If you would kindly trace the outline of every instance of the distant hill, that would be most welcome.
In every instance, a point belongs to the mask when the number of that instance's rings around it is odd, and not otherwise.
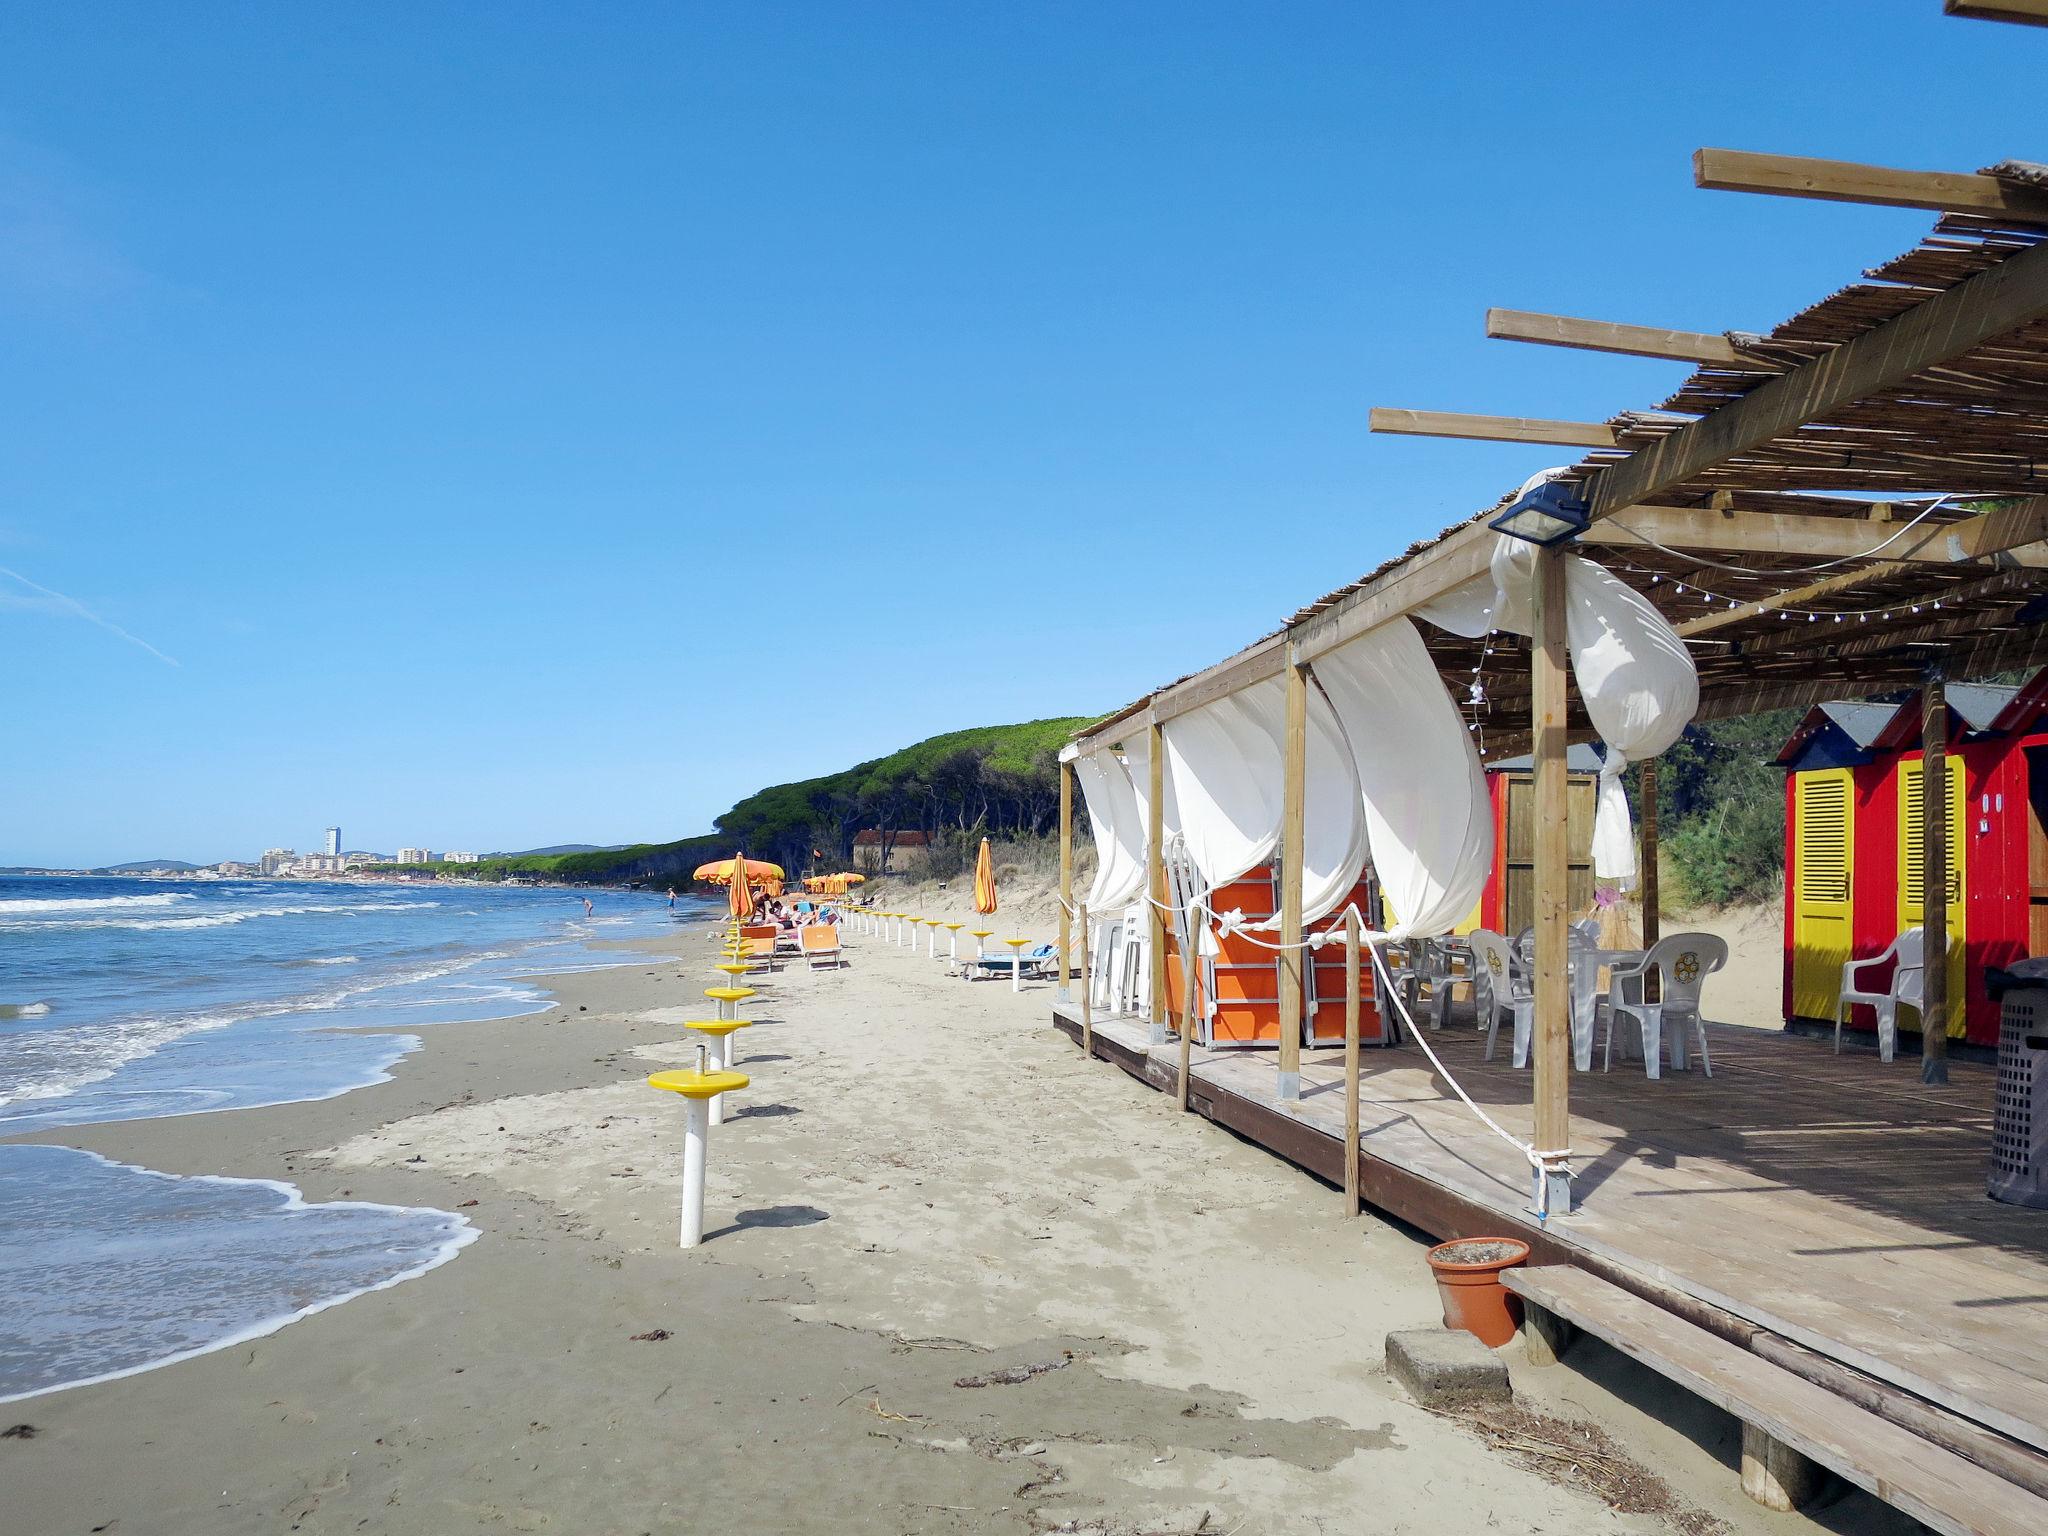
[[[419,865],[420,872],[496,881],[510,877],[582,883],[685,883],[698,865],[742,850],[795,871],[821,864],[836,870],[851,867],[853,835],[867,828],[925,832],[930,858],[986,833],[1012,837],[1044,836],[1056,825],[1058,810],[1057,751],[1093,717],[1066,717],[948,732],[838,772],[757,791],[714,820],[712,831],[670,842],[597,848],[564,846],[516,855],[494,855],[470,866]]]
[[[87,872],[96,875],[113,875],[157,872],[174,873],[189,873],[205,866],[176,860],[163,859],[138,861],[102,867]]]

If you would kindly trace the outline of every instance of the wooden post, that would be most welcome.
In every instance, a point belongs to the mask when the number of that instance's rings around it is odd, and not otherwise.
[[[1355,905],[1348,905],[1345,920],[1345,970],[1346,984],[1344,1052],[1345,1091],[1345,1137],[1344,1183],[1346,1218],[1355,1217],[1360,1211],[1359,1165],[1359,1144],[1361,1128],[1360,1043],[1361,976],[1360,971],[1360,919]]]
[[[1641,806],[1639,863],[1642,910],[1640,929],[1644,948],[1654,947],[1660,936],[1659,839],[1657,761],[1650,757],[1639,764],[1639,783]]]
[[[1814,1462],[1754,1424],[1744,1423],[1742,1427],[1741,1484],[1744,1492],[1755,1502],[1779,1512],[1792,1512],[1811,1500],[1821,1484],[1821,1469]]]
[[[1640,936],[1644,950],[1653,948],[1661,936],[1660,892],[1658,863],[1659,840],[1657,760],[1649,757],[1640,764],[1639,784],[1641,805],[1640,845],[1639,851],[1641,906]],[[1645,999],[1653,1002],[1660,999],[1660,973],[1652,972],[1644,979]]]
[[[1167,891],[1164,861],[1163,736],[1157,723],[1146,728],[1149,751],[1148,780],[1147,879],[1150,949],[1150,1042],[1156,1045],[1165,1043],[1167,1010],[1166,989],[1165,906]]]
[[[1057,1000],[1064,1003],[1070,999],[1071,922],[1070,911],[1073,895],[1074,833],[1073,803],[1074,771],[1072,761],[1062,759],[1059,765],[1059,809],[1060,831],[1059,862],[1059,908],[1057,937],[1058,969]]]
[[[1178,1108],[1184,1111],[1188,1108],[1192,1040],[1195,1031],[1199,949],[1195,931],[1197,926],[1195,914],[1191,912],[1185,915],[1183,926],[1183,1006],[1180,1028],[1176,1098]]]
[[[1534,751],[1534,1015],[1533,1042],[1534,1146],[1543,1159],[1535,1175],[1532,1209],[1541,1217],[1568,1215],[1571,1211],[1569,1091],[1572,1051],[1567,937],[1568,899],[1567,709],[1564,550],[1542,548],[1537,554],[1532,607],[1532,736]]]
[[[1092,972],[1090,954],[1090,921],[1087,905],[1084,901],[1079,907],[1081,1004],[1082,1044],[1085,1055],[1092,1058]]]
[[[1284,1102],[1300,1099],[1300,1058],[1303,1029],[1304,980],[1302,942],[1302,917],[1306,730],[1308,673],[1290,640],[1284,672],[1286,689],[1283,753],[1283,817],[1280,859],[1280,995],[1277,1097]]]
[[[1946,755],[1948,727],[1944,672],[1938,663],[1927,670],[1922,697],[1922,777],[1923,859],[1922,882],[1923,935],[1922,1084],[1937,1085],[1949,1082],[1947,1054],[1949,1008],[1948,987],[1948,805]]]

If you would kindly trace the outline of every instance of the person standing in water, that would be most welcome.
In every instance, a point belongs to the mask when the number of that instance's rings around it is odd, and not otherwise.
[[[672,911],[674,910],[676,901],[676,894],[672,887],[667,889],[667,902],[668,908]]]
[[[586,917],[594,915],[594,905],[589,897],[582,898],[586,911]]]

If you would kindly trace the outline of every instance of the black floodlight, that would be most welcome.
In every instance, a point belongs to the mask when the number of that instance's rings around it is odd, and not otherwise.
[[[1490,521],[1489,526],[1504,534],[1543,547],[1555,546],[1575,538],[1590,525],[1590,504],[1577,495],[1578,483],[1563,479],[1548,479],[1522,493]]]

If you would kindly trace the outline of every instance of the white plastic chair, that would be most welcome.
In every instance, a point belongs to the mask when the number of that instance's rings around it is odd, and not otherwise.
[[[1840,1054],[1843,1022],[1850,1006],[1859,1003],[1872,1005],[1876,1014],[1881,1062],[1890,1062],[1894,1058],[1897,1033],[1897,1008],[1902,1003],[1921,1013],[1924,995],[1924,930],[1917,926],[1903,929],[1883,952],[1871,958],[1849,961],[1842,968],[1835,1018],[1834,1050]],[[1888,961],[1896,962],[1888,989],[1875,991],[1857,986],[1857,973],[1876,968]]]
[[[1598,918],[1587,918],[1567,924],[1568,981],[1574,1065],[1580,1071],[1590,1070],[1599,1000],[1597,966],[1589,963],[1588,952],[1598,948]],[[1533,977],[1534,927],[1524,929],[1516,941],[1515,952],[1526,973]],[[1515,1066],[1522,1066],[1527,1058],[1526,1026],[1518,1018]]]
[[[1659,1079],[1667,1040],[1674,1070],[1685,1070],[1689,1064],[1685,1028],[1688,1021],[1697,1039],[1704,1076],[1712,1077],[1700,999],[1706,977],[1726,964],[1728,949],[1724,940],[1706,933],[1682,933],[1663,938],[1637,961],[1617,963],[1610,968],[1609,1019],[1603,1070],[1611,1070],[1615,1035],[1625,1015],[1638,1026],[1647,1078]],[[1658,1002],[1646,1001],[1643,981],[1654,972],[1660,979]],[[1668,1015],[1676,1028],[1667,1034],[1664,1026]]]
[[[1504,936],[1481,928],[1467,935],[1471,954],[1475,1009],[1480,1027],[1488,1033],[1484,1059],[1491,1060],[1495,1049],[1501,1013],[1505,1011],[1513,1017],[1513,1036],[1518,1054],[1524,1050],[1534,1003],[1527,978]]]

